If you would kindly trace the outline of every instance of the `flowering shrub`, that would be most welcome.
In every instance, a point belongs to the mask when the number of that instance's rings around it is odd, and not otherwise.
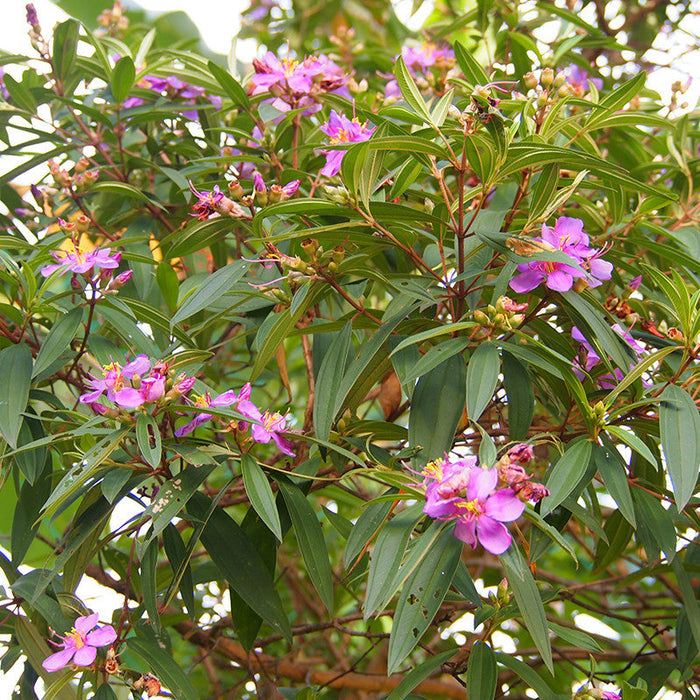
[[[473,10],[451,2],[430,14],[421,32],[411,34],[388,3],[258,2],[246,10],[241,37],[254,36],[262,47],[251,66],[203,54],[173,20],[148,26],[142,11],[70,2],[83,15],[48,30],[28,6],[30,57],[3,55],[0,141],[16,161],[2,177],[0,276],[0,445],[3,458],[3,670],[21,674],[21,696],[120,697],[454,698],[653,698],[666,691],[699,695],[698,517],[700,300],[697,112],[680,109],[686,84],[676,84],[667,103],[646,86],[649,38],[689,16],[686,3],[616,3],[479,3]]]

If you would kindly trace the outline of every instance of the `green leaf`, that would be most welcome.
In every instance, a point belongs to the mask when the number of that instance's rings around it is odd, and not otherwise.
[[[164,550],[174,574],[178,572],[181,566],[184,566],[184,572],[180,578],[180,582],[178,587],[184,603],[189,613],[191,618],[194,618],[195,610],[194,589],[191,571],[191,567],[186,560],[186,548],[179,532],[175,525],[169,523],[162,532]]]
[[[35,483],[45,466],[48,452],[44,441],[44,444],[19,452],[14,456],[14,460],[23,475],[29,483]],[[18,436],[18,449],[22,449],[36,442],[46,440],[46,435],[42,422],[33,417],[33,413],[30,407],[25,415]]]
[[[404,700],[409,694],[414,689],[424,680],[427,678],[445,662],[451,658],[457,653],[458,649],[450,649],[435,655],[421,663],[404,676],[399,684],[384,700]]]
[[[419,115],[424,118],[426,122],[431,123],[431,116],[423,97],[402,57],[400,55],[394,66],[394,74],[404,99],[415,111]]]
[[[605,538],[601,537],[597,540],[594,559],[594,572],[602,571],[612,563],[618,560],[631,538],[634,531],[632,527],[622,515],[620,511],[616,509],[605,522],[604,530]]]
[[[591,458],[592,444],[588,439],[579,439],[571,442],[564,453],[550,470],[547,475],[547,484],[550,494],[541,501],[541,508],[540,512],[543,517],[550,513],[559,505],[574,491],[585,474]]]
[[[422,448],[418,458],[414,458],[414,464],[424,464],[433,459],[441,457],[452,448],[456,429],[463,412],[466,398],[466,369],[464,359],[459,355],[450,358],[420,378],[414,390],[411,411],[409,415],[409,444],[415,448]]]
[[[387,667],[388,674],[393,674],[418,643],[440,607],[455,574],[459,562],[463,543],[454,536],[452,527],[448,527],[443,529],[428,552],[404,584],[394,618],[389,643]]]
[[[246,491],[252,506],[280,543],[283,539],[279,515],[276,504],[274,495],[267,477],[253,457],[244,452],[241,456],[241,469]]]
[[[469,359],[466,378],[466,399],[467,411],[469,419],[476,422],[492,399],[497,384],[500,367],[500,360],[498,348],[488,340],[480,344]]]
[[[151,415],[145,413],[141,413],[136,422],[136,429],[137,443],[142,456],[149,465],[156,470],[160,465],[162,451],[161,436],[158,425]]]
[[[3,75],[4,84],[11,99],[17,106],[33,115],[37,112],[37,104],[31,92],[23,83],[19,82],[10,74]]]
[[[135,78],[136,72],[134,63],[130,56],[122,56],[117,62],[111,76],[111,85],[113,96],[117,102],[122,103],[129,94],[133,86]]]
[[[530,197],[530,209],[528,217],[528,221],[537,221],[540,216],[544,214],[547,209],[557,190],[560,169],[557,163],[551,163],[544,166],[534,182]]]
[[[170,322],[170,328],[208,307],[231,289],[234,284],[240,280],[250,266],[246,260],[237,260],[218,270],[208,277],[189,295],[182,302]]]
[[[627,478],[626,464],[622,461],[622,457],[613,444],[607,439],[603,438],[604,446],[593,445],[593,460],[610,495],[615,501],[624,517],[635,528],[636,522],[633,502]]]
[[[344,555],[344,565],[347,570],[352,566],[379,529],[391,510],[394,502],[385,500],[368,504],[358,518],[347,540]],[[386,490],[385,495],[398,493],[396,487]]]
[[[348,323],[334,338],[323,357],[316,381],[313,414],[315,433],[320,439],[328,440],[336,414],[336,403],[342,380],[346,370],[348,354],[352,346],[352,324]]]
[[[26,410],[31,381],[32,369],[32,356],[28,347],[23,343],[9,346],[0,351],[0,375],[3,379],[0,383],[0,433],[9,445],[13,448],[17,447],[17,440],[23,419],[22,414]]]
[[[466,698],[479,698],[479,700],[493,700],[496,692],[498,674],[495,655],[491,647],[481,641],[476,641],[469,654],[466,683]]]
[[[700,417],[694,401],[687,391],[675,385],[669,385],[661,395],[661,401],[659,409],[659,418],[660,434],[668,471],[672,484],[677,507],[680,512],[686,505],[694,493],[698,475],[700,459]]]
[[[458,40],[454,44],[455,57],[467,81],[475,87],[478,85],[484,86],[489,83],[489,77],[481,66],[462,42]]]
[[[75,62],[79,31],[79,23],[73,19],[69,19],[57,25],[54,31],[53,38],[52,64],[55,75],[59,83],[64,83],[69,76]]]
[[[499,557],[504,567],[509,584],[512,589],[523,620],[538,649],[547,668],[554,676],[552,653],[547,622],[543,605],[536,583],[528,566],[517,546],[511,545],[507,551]]]
[[[638,526],[638,533],[641,537],[643,527],[647,530],[651,538],[665,554],[668,560],[674,559],[676,554],[676,530],[671,513],[663,506],[658,498],[643,489],[636,488],[632,491]],[[650,561],[655,557],[648,556]]]
[[[281,634],[291,643],[292,638],[290,625],[274,583],[271,573],[252,542],[245,533],[223,509],[217,506],[213,510],[201,533],[201,541],[213,561],[238,595],[277,632]],[[206,517],[211,503],[210,499],[201,493],[195,493],[188,503],[187,509],[190,514],[203,521]],[[324,555],[326,551],[324,543]]]
[[[470,343],[469,339],[464,337],[458,337],[456,338],[451,338],[436,345],[429,349],[408,371],[402,378],[402,382],[412,382],[417,378],[425,374],[449,358],[462,352]]]
[[[595,654],[601,654],[605,651],[591,635],[580,630],[562,626],[552,622],[548,622],[550,631],[565,641],[574,646],[585,650]]]
[[[152,527],[146,540],[137,544],[137,551],[141,555],[150,542],[159,536],[166,527],[185,507],[189,500],[203,482],[216,467],[212,464],[206,464],[199,466],[191,465],[170,480],[161,485],[156,496],[147,509],[143,512],[143,519],[152,518]]]
[[[521,441],[526,439],[534,416],[535,399],[533,382],[524,364],[513,355],[503,349],[502,356],[503,384],[508,398],[508,422],[509,440],[514,441]]]
[[[36,377],[51,366],[66,350],[70,348],[70,344],[75,337],[81,323],[83,312],[82,306],[71,309],[68,313],[59,316],[44,340],[34,362],[32,378]]]
[[[156,633],[160,635],[162,631],[157,596],[157,590],[156,579],[159,548],[157,539],[151,539],[141,558],[140,579],[141,577],[141,589],[144,605],[149,621]]]
[[[523,680],[528,687],[535,691],[539,700],[561,700],[561,696],[557,695],[545,681],[527,664],[511,655],[500,652],[496,652],[496,656],[497,662],[512,671]]]
[[[52,485],[51,471],[47,470],[32,483],[28,480],[24,482],[20,490],[13,516],[10,542],[11,544],[10,550],[13,564],[18,567],[22,562],[41,524],[39,520],[42,505],[51,493]]]
[[[324,539],[320,524],[313,509],[308,500],[299,488],[281,475],[275,477],[291,518],[297,541],[309,575],[314,586],[329,612],[333,614],[333,575],[328,555],[328,549]]]
[[[388,602],[387,593],[391,583],[397,573],[404,556],[406,548],[414,528],[423,516],[423,504],[417,504],[407,508],[384,524],[379,533],[372,553],[367,581],[363,613],[365,621],[377,610],[383,608]]]
[[[207,64],[212,74],[217,81],[226,92],[237,108],[241,108],[247,111],[250,109],[250,101],[245,90],[232,75],[210,60]]]

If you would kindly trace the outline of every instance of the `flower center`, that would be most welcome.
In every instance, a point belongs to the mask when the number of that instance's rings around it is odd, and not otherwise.
[[[471,501],[464,500],[460,501],[456,504],[458,508],[466,512],[459,514],[463,517],[468,516],[471,518],[477,518],[483,514],[483,510],[482,505],[478,498]]]
[[[287,78],[291,77],[294,73],[299,63],[298,61],[291,59],[287,58],[280,61],[283,68],[285,77]]]
[[[85,640],[83,635],[74,628],[64,636],[69,645],[79,649],[85,646]]]
[[[202,395],[195,396],[194,406],[197,407],[204,408],[209,406],[211,402],[210,396],[207,394]]]

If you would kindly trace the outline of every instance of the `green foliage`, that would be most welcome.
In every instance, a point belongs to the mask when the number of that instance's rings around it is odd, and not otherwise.
[[[184,12],[156,17],[100,1],[60,1],[75,19],[31,31],[32,57],[1,54],[0,142],[14,163],[0,178],[0,415],[2,572],[7,580],[1,672],[20,669],[20,696],[109,700],[165,691],[174,697],[421,698],[525,698],[528,689],[544,700],[601,698],[608,682],[634,700],[673,690],[690,699],[700,693],[699,498],[700,221],[697,202],[700,132],[697,111],[679,107],[686,86],[674,84],[668,105],[647,86],[648,50],[655,36],[678,28],[690,11],[690,2],[600,4],[566,3],[451,2],[436,7],[419,34],[408,31],[389,2],[252,2],[240,34],[272,50],[249,67],[206,51]],[[49,672],[41,663],[54,652],[49,644],[91,646],[76,620],[91,613],[76,592],[96,581],[120,596],[111,609],[90,601],[117,639],[98,647],[95,663]],[[606,626],[585,627],[583,611]],[[543,23],[556,37],[541,41]]]

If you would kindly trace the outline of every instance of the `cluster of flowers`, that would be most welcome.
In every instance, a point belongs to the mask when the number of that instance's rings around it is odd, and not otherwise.
[[[119,266],[121,259],[121,252],[112,253],[111,248],[88,247],[87,239],[78,237],[75,233],[72,237],[66,240],[62,247],[50,253],[56,262],[41,268],[41,276],[48,277],[57,272],[60,277],[70,271],[75,279],[78,274],[95,289],[103,293],[113,293],[129,281],[133,273],[130,269],[114,276],[114,271]],[[71,225],[59,219],[59,226],[66,231]],[[75,280],[74,286],[80,286]]]
[[[523,465],[529,462],[533,456],[532,446],[521,444],[514,447],[491,469],[478,468],[476,456],[468,456],[455,459],[448,457],[430,462],[420,474],[424,477],[423,484],[426,488],[426,501],[423,512],[433,518],[443,520],[456,520],[455,537],[475,548],[478,543],[491,553],[497,555],[503,554],[511,544],[511,536],[504,523],[515,521],[522,515],[526,501],[539,501],[550,492],[540,484],[532,482]]]
[[[139,355],[135,359],[123,366],[114,361],[102,367],[103,378],[91,377],[88,384],[92,390],[83,394],[79,398],[80,402],[89,404],[97,412],[103,414],[108,410],[97,400],[105,393],[108,400],[122,408],[130,409],[137,408],[147,403],[154,403],[166,395],[166,382],[168,378],[169,368],[165,362],[157,362],[151,369],[151,360],[145,355]],[[168,395],[169,399],[188,393],[196,380],[183,374],[178,377]]]
[[[204,88],[186,83],[175,76],[161,77],[146,75],[136,83],[136,87],[148,89],[160,96],[164,96],[171,100],[182,100],[194,105],[198,97],[206,98],[217,110],[221,108],[221,97],[214,95],[208,95]],[[123,108],[130,108],[143,105],[146,101],[139,97],[131,97],[124,100]],[[183,110],[183,117],[194,121],[197,117],[197,110]]]
[[[169,368],[167,363],[160,361],[151,366],[151,360],[145,355],[140,355],[123,366],[114,361],[102,367],[102,378],[92,376],[88,383],[91,390],[79,396],[79,402],[90,405],[94,412],[103,415],[110,415],[114,410],[98,401],[104,395],[113,404],[122,409],[133,409],[162,400],[169,401],[185,395],[191,390],[196,379],[180,373],[168,390]],[[292,445],[280,434],[287,431],[288,416],[277,412],[261,411],[250,399],[252,386],[247,382],[238,394],[230,390],[214,398],[207,392],[188,402],[195,408],[220,407],[229,407],[252,422],[251,435],[254,442],[266,444],[272,440],[285,455],[294,456]],[[183,437],[191,433],[199,426],[212,419],[213,415],[206,412],[199,412],[188,422],[174,431],[175,436]],[[248,431],[249,423],[243,420],[228,421],[228,429],[240,433]]]
[[[434,80],[433,69],[445,74],[455,66],[456,60],[454,51],[446,44],[439,45],[428,41],[416,46],[406,46],[402,48],[401,55],[408,69],[416,80],[419,87],[429,87]],[[390,79],[385,88],[385,100],[391,101],[400,97],[401,93],[398,83],[395,79]]]
[[[362,123],[355,117],[350,119],[332,109],[328,122],[319,128],[329,137],[329,145],[335,145],[349,143],[357,143],[367,141],[375,130],[376,127],[368,126],[367,122]],[[320,174],[330,177],[336,175],[340,170],[345,151],[341,150],[322,150],[321,152],[326,155],[326,162]]]
[[[255,171],[253,175],[253,191],[251,195],[246,195],[239,181],[229,181],[228,186],[230,197],[226,197],[218,185],[214,185],[211,191],[198,191],[191,182],[190,189],[196,198],[192,206],[196,217],[201,221],[208,219],[213,215],[229,216],[237,218],[251,218],[236,200],[240,201],[245,206],[252,207],[255,202],[264,205],[269,202],[273,203],[283,201],[294,195],[299,188],[300,180],[294,180],[283,186],[274,183],[268,188],[259,172]]]
[[[581,344],[581,352],[574,364],[574,371],[582,381],[585,376],[582,370],[588,373],[601,362],[601,358],[593,347],[577,327],[573,327],[571,335],[573,339]],[[624,327],[617,323],[611,327],[615,332],[622,337],[632,349],[636,356],[641,356],[645,351],[644,345],[635,340]],[[625,377],[621,369],[615,368],[613,373],[609,373],[596,379],[601,389],[611,390]],[[630,368],[634,366],[634,362],[630,362]]]
[[[272,440],[281,452],[289,456],[295,456],[291,443],[280,434],[287,431],[287,424],[288,416],[275,412],[266,411],[262,412],[250,399],[251,387],[250,383],[246,383],[238,395],[231,389],[212,399],[209,393],[196,397],[192,405],[198,408],[217,407],[230,407],[238,413],[253,421],[251,429],[252,439],[257,443],[267,444]],[[177,437],[182,437],[192,432],[199,426],[213,418],[212,414],[200,412],[193,419],[174,431]],[[239,432],[246,432],[249,426],[247,420],[230,421],[229,428]]]
[[[320,95],[327,93],[337,94],[350,99],[350,95],[347,86],[349,76],[326,55],[309,56],[300,61],[289,58],[279,59],[269,50],[261,59],[254,59],[253,64],[255,72],[250,79],[251,83],[250,91],[252,95],[269,92],[274,96],[268,100],[280,112],[302,109],[305,117],[321,110]]]
[[[522,294],[531,291],[540,285],[543,281],[548,288],[554,291],[563,292],[569,291],[574,285],[574,280],[579,279],[586,282],[589,287],[596,287],[612,276],[613,264],[599,258],[605,250],[590,248],[588,235],[583,232],[583,221],[577,218],[561,217],[557,220],[553,231],[543,223],[541,236],[533,239],[543,251],[561,251],[570,257],[574,264],[548,261],[533,261],[518,265],[518,273],[510,282],[511,289]]]

